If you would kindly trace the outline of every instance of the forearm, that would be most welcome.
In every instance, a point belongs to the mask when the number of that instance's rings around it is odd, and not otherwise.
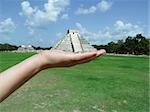
[[[18,88],[28,80],[31,78],[38,72],[42,69],[42,64],[40,60],[39,54],[37,54],[33,56],[16,65],[9,69],[5,71],[0,74],[0,102],[2,101],[7,97],[14,91]]]
[[[100,50],[96,52],[80,53],[68,53],[61,51],[56,50],[52,50],[50,51],[44,51],[31,57],[9,69],[0,74],[0,102],[2,101],[14,91],[31,78],[42,69],[58,67],[68,67],[73,66],[77,64],[80,64],[88,62],[105,53],[107,51],[103,50]]]

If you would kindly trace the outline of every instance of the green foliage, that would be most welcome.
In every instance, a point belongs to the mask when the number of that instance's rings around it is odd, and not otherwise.
[[[34,49],[37,50],[49,50],[53,47],[44,48],[39,46],[37,47],[33,46]]]
[[[7,43],[5,44],[0,44],[0,51],[10,51],[17,50],[19,48],[17,46],[8,44]]]
[[[136,37],[133,37],[129,36],[124,40],[126,41],[120,40],[119,40],[115,43],[116,42],[111,42],[104,46],[99,45],[101,46],[94,45],[95,48],[99,49],[103,48],[107,50],[108,53],[113,53],[124,54],[128,54],[143,55],[141,54],[149,55],[150,51],[149,53],[150,49],[150,44],[149,40],[145,38],[145,37],[140,34],[137,34]]]

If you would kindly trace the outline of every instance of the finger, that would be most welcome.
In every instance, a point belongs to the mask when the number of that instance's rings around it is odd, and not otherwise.
[[[75,63],[79,64],[86,63],[90,62],[90,61],[95,59],[100,56],[106,53],[107,52],[103,49],[102,49],[98,51],[97,52],[96,56],[94,56],[90,58],[84,59],[77,62]]]
[[[77,62],[76,63],[76,64],[80,64],[87,63],[97,58],[96,56],[94,57],[92,57],[87,59],[81,60]]]
[[[98,57],[106,53],[106,50],[104,49],[99,50],[97,51],[97,55],[96,56]]]
[[[102,49],[103,50],[100,50],[96,52],[95,51],[96,55],[94,55],[94,52],[91,52],[79,54],[75,54],[73,55],[84,55],[82,54],[87,55],[89,56],[85,56],[84,58],[81,58],[81,56],[80,57],[80,59],[73,59],[73,61],[72,61],[68,64],[66,64],[66,67],[71,66],[73,66],[79,64],[87,63],[102,55],[103,54],[107,53],[106,52],[106,51]],[[93,55],[92,56],[92,54],[93,54]]]
[[[77,61],[72,62],[71,64],[74,65],[78,64],[87,63],[95,59],[96,58],[97,58],[96,54],[95,56],[85,59]]]
[[[79,61],[88,59],[92,57],[96,57],[97,53],[98,52],[89,52],[85,53],[81,53],[75,54],[71,54],[70,57],[72,61]]]

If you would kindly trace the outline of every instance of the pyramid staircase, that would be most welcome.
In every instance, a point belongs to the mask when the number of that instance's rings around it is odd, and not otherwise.
[[[69,29],[67,32],[67,33],[59,42],[54,45],[52,49],[62,50],[68,52],[74,52],[76,53],[81,52],[85,52],[96,51],[96,49],[88,43],[88,41],[83,38],[79,33],[77,30],[75,30]]]

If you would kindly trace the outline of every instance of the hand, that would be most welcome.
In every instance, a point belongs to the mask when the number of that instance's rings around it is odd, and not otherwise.
[[[2,101],[18,88],[35,75],[40,71],[43,69],[49,68],[60,67],[69,67],[78,64],[80,64],[88,62],[105,53],[106,52],[105,50],[101,50],[93,52],[81,53],[67,53],[62,51],[56,50],[51,50],[49,51],[44,51],[31,57],[16,65],[1,73],[0,76],[0,102]]]
[[[59,67],[68,67],[73,66],[77,64],[80,64],[88,62],[96,58],[97,57],[101,56],[103,54],[107,52],[103,49],[101,50],[92,52],[82,53],[70,53],[58,50],[51,50],[49,51],[47,50],[40,53],[39,52],[41,62],[42,64],[42,69],[50,68]]]

